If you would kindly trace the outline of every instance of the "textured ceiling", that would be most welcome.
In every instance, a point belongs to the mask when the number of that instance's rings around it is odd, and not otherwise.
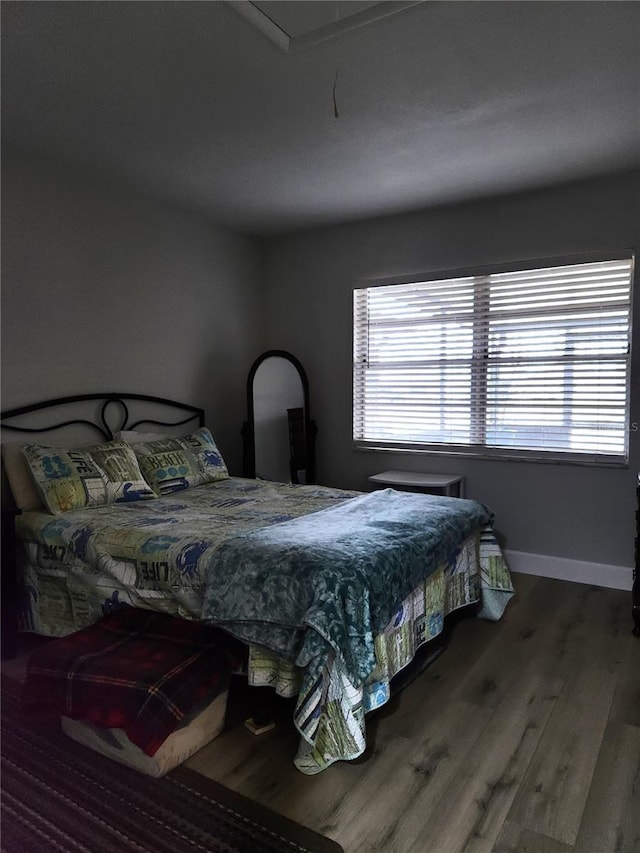
[[[208,214],[217,221],[247,232],[268,233],[421,208],[640,167],[640,3],[625,2],[424,2],[301,50],[285,53],[224,2],[4,2],[2,6],[2,129],[5,143],[56,158]],[[345,19],[348,3],[283,3],[282,15],[295,38],[325,25],[327,17]],[[320,19],[299,20],[305,6]]]

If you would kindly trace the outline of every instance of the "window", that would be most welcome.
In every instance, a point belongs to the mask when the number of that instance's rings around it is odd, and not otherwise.
[[[631,280],[634,260],[627,258],[434,280],[375,285],[354,290],[354,439],[357,447],[466,452],[499,456],[625,461],[627,453],[628,429]]]

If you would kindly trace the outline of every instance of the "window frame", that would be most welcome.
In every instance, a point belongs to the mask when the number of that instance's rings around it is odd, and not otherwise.
[[[394,452],[398,454],[414,454],[503,461],[518,461],[556,464],[585,465],[615,468],[629,468],[629,438],[635,427],[631,422],[631,397],[633,362],[633,329],[635,278],[635,250],[631,248],[558,256],[544,257],[500,263],[433,270],[357,280],[352,290],[352,442],[354,449],[360,452]],[[626,424],[623,454],[614,454],[500,447],[477,444],[427,443],[423,444],[356,438],[356,372],[355,349],[356,341],[355,292],[361,289],[472,277],[476,279],[504,273],[522,272],[550,267],[598,263],[620,260],[630,261],[629,329],[625,392]],[[474,322],[474,347],[483,345],[477,340]],[[486,419],[484,429],[486,439]]]

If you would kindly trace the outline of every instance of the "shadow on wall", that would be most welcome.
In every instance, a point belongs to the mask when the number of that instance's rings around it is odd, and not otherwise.
[[[251,357],[238,357],[227,350],[216,347],[203,357],[200,363],[190,396],[194,398],[191,402],[205,409],[205,422],[211,432],[232,476],[242,476],[242,443],[241,428],[246,416],[245,407],[246,371],[251,362]]]

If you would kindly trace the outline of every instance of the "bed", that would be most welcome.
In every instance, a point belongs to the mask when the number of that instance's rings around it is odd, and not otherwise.
[[[10,432],[14,441],[3,443],[3,459],[20,512],[15,519],[20,630],[58,637],[94,623],[117,607],[135,606],[216,625],[247,645],[247,676],[251,685],[273,687],[278,694],[295,699],[294,723],[301,736],[295,764],[305,774],[316,774],[336,761],[359,757],[366,749],[366,715],[389,701],[394,677],[408,666],[420,648],[441,634],[447,614],[469,607],[481,618],[499,620],[513,593],[510,576],[493,531],[492,511],[476,501],[383,490],[367,493],[231,477],[200,409],[153,396],[112,394],[64,398],[2,413],[3,441]],[[47,432],[81,424],[99,432],[99,445],[46,443],[34,418],[45,416]],[[131,405],[152,409],[139,417],[130,417]],[[55,420],[60,407],[73,409],[73,417]],[[91,414],[78,416],[78,408],[89,408]],[[38,439],[25,441],[24,429]],[[168,409],[179,416],[161,415]]]

